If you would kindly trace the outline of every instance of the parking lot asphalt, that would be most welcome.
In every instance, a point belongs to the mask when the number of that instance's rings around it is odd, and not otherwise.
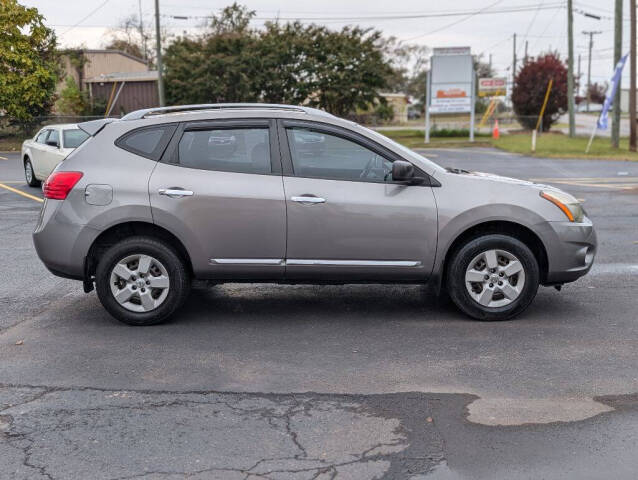
[[[0,478],[143,478],[147,479],[214,478],[326,479],[330,478],[445,479],[470,478],[635,478],[638,463],[638,163],[610,161],[538,159],[479,149],[429,150],[425,154],[442,165],[530,179],[556,185],[581,198],[596,226],[601,246],[591,274],[559,291],[542,287],[533,305],[517,320],[497,323],[473,322],[420,286],[353,285],[345,286],[294,286],[229,284],[194,291],[186,307],[170,323],[150,328],[130,328],[115,321],[102,309],[94,292],[85,296],[80,283],[53,277],[38,260],[29,237],[39,212],[41,191],[24,185],[16,153],[0,155],[0,200]]]

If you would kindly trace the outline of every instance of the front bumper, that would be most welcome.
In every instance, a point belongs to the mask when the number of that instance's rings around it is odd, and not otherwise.
[[[567,221],[563,222],[547,222],[538,226],[546,249],[548,265],[547,275],[543,283],[547,285],[563,284],[574,281],[588,273],[593,264],[597,249],[597,239],[595,230],[591,221],[585,217],[582,222],[576,223]]]

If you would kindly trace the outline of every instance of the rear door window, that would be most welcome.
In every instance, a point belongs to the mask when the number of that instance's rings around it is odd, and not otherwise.
[[[178,164],[185,167],[208,170],[243,173],[262,174],[272,174],[269,131],[268,127],[258,128],[252,127],[250,128],[206,129],[188,130],[183,133],[178,146]]]
[[[176,128],[176,125],[169,124],[142,128],[134,130],[121,137],[115,142],[118,147],[141,156],[154,160],[159,160],[170,139]]]

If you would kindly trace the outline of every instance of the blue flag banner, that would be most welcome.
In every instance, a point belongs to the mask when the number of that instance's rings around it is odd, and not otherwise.
[[[622,74],[623,69],[629,54],[627,54],[621,58],[616,65],[614,73],[611,79],[610,86],[607,93],[600,116],[597,123],[598,129],[605,130],[608,126],[608,114],[613,104],[613,100],[615,96]]]

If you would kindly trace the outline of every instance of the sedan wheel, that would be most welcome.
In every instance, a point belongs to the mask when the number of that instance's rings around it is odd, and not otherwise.
[[[40,186],[40,182],[35,176],[31,162],[28,158],[25,162],[24,166],[25,174],[25,179],[28,185],[34,187]]]

